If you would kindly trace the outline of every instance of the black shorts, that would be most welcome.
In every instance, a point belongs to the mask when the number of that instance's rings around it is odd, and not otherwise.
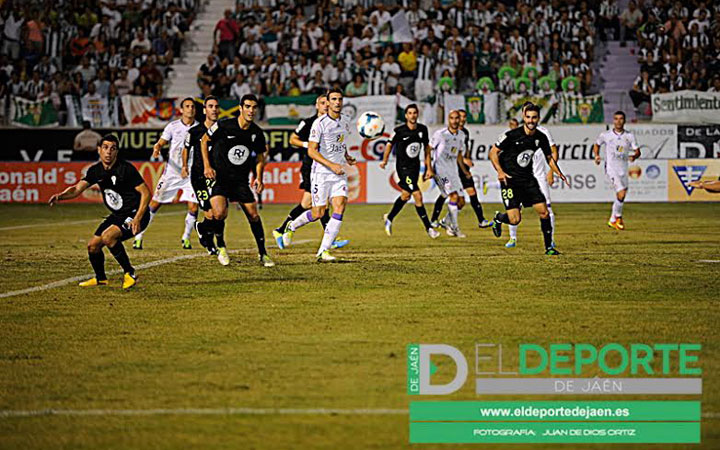
[[[418,182],[419,176],[419,168],[414,168],[396,167],[396,171],[399,179],[398,183],[399,187],[405,191],[412,193],[419,190]]]
[[[300,170],[301,176],[301,182],[299,186],[300,189],[305,191],[309,193],[311,192],[311,180],[312,162],[306,162],[304,159]]]
[[[211,210],[210,196],[210,192],[211,186],[215,184],[215,180],[210,180],[204,177],[192,176],[191,179],[191,183],[200,207],[203,211],[207,211]]]
[[[536,179],[532,178],[527,180],[515,180],[511,179],[507,184],[501,186],[501,196],[506,210],[515,209],[519,209],[521,205],[525,207],[530,207],[535,204],[540,203],[546,203],[546,199],[542,192]]]
[[[217,196],[224,196],[229,202],[250,203],[254,203],[256,200],[254,195],[246,179],[241,180],[237,179],[225,179],[217,177],[214,184],[209,189],[209,194],[211,198]]]
[[[471,174],[470,178],[466,176],[463,170],[458,167],[459,176],[460,178],[463,189],[475,188],[475,184],[474,179]]]
[[[130,227],[130,223],[134,218],[134,214],[126,217],[114,214],[111,214],[105,218],[105,220],[99,225],[94,234],[96,236],[101,236],[103,232],[111,226],[115,225],[115,226],[119,227],[122,233],[121,242],[134,237],[134,235]],[[150,212],[148,208],[142,218],[140,224],[141,225],[139,233],[145,230],[150,221]]]

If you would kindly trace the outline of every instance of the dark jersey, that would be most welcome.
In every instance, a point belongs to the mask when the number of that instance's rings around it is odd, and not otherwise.
[[[189,129],[186,136],[184,145],[188,152],[188,158],[192,158],[191,177],[196,178],[204,177],[204,166],[202,157],[201,142],[202,137],[206,134],[207,128],[203,123],[201,123]],[[212,160],[212,146],[208,143],[208,149],[211,162]]]
[[[495,145],[500,149],[499,159],[500,165],[503,170],[517,181],[534,180],[533,169],[533,155],[539,148],[547,156],[551,156],[551,150],[549,142],[545,134],[536,130],[533,135],[526,135],[523,125],[512,130],[507,131],[499,136],[498,140]]]
[[[239,126],[237,118],[229,118],[217,122],[206,131],[213,145],[213,153],[214,169],[225,179],[240,180],[247,181],[250,172],[254,169],[258,155],[264,153],[266,149],[266,141],[262,129],[253,122],[247,129],[243,129]]]
[[[429,134],[426,126],[418,123],[415,129],[411,130],[406,124],[395,128],[393,137],[391,141],[392,146],[395,150],[396,160],[396,166],[406,168],[415,168],[420,166],[420,155],[423,154],[425,149],[429,143]]]
[[[317,114],[312,116],[301,120],[294,132],[298,135],[299,139],[304,142],[309,142],[310,131],[313,123],[318,116]],[[304,164],[310,164],[314,161],[307,154],[307,149],[303,147],[301,150],[301,158]]]
[[[133,216],[137,211],[140,205],[141,194],[135,188],[144,183],[143,179],[136,168],[131,164],[123,160],[117,160],[109,170],[105,170],[101,162],[92,165],[87,171],[83,179],[91,185],[97,184],[102,192],[105,205],[110,210],[112,214],[125,217]]]

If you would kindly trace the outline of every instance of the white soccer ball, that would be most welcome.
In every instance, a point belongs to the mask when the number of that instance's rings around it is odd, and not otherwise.
[[[382,135],[385,129],[385,125],[384,121],[380,115],[374,112],[368,111],[361,114],[356,123],[358,132],[363,138],[370,139],[374,139]]]

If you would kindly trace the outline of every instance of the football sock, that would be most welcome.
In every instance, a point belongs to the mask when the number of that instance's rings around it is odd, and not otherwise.
[[[250,221],[250,227],[257,244],[259,255],[266,255],[265,240],[263,227],[261,218],[258,215],[258,219],[255,221]]]
[[[188,211],[185,218],[185,228],[182,237],[183,241],[189,239],[196,222],[197,218],[197,212],[193,213],[193,212]]]
[[[553,237],[554,239],[555,220],[555,216],[552,207],[548,203],[547,208],[549,212],[551,222],[553,233]]]
[[[299,216],[291,222],[288,226],[288,230],[294,231],[303,226],[318,219],[313,218],[311,209],[307,211]]]
[[[395,201],[391,210],[387,217],[388,221],[392,221],[403,208],[405,205],[407,201],[403,200],[401,196],[399,196]]]
[[[431,228],[431,223],[428,218],[424,204],[420,206],[415,206],[416,211],[422,222],[424,227],[426,230],[430,228]]]
[[[89,259],[93,269],[95,273],[95,278],[99,281],[103,281],[107,280],[104,264],[104,254],[102,250],[96,253],[92,253],[88,252]]]
[[[295,219],[306,210],[300,203],[292,209],[280,227],[276,228],[276,231],[282,233],[285,231],[288,224]]]
[[[144,233],[149,227],[153,220],[155,215],[156,215],[156,210],[154,210],[150,207],[148,207],[149,213],[150,213],[150,217],[147,225],[143,231],[135,235],[135,240],[139,240],[143,239]]]
[[[553,229],[551,220],[548,216],[548,218],[540,219],[542,233],[543,233],[544,244],[546,249],[547,249],[552,247],[552,241]]]
[[[509,225],[509,234],[511,239],[517,239],[517,225]]]
[[[114,247],[109,247],[109,249],[112,254],[122,268],[125,273],[134,274],[134,269],[131,264],[128,256],[122,242],[117,242]]]
[[[327,226],[329,221],[330,221],[330,216],[329,209],[330,208],[326,209],[324,214],[320,219],[321,224],[324,230]]]
[[[499,222],[504,223],[510,225],[509,218],[507,213],[497,213],[495,216],[495,220]]]
[[[320,248],[318,253],[321,253],[327,250],[329,250],[336,238],[339,233],[342,223],[342,214],[333,213],[324,233]]]
[[[617,218],[622,217],[623,211],[623,204],[625,204],[616,198],[613,203],[612,212],[611,222],[615,222],[616,217]]]
[[[480,202],[476,193],[476,195],[470,196],[470,200],[473,210],[474,210],[478,220],[478,222],[483,222],[481,221],[485,220],[481,203]]]
[[[431,223],[437,221],[444,205],[445,201],[445,196],[444,198],[441,194],[435,202],[433,211],[431,219]]]
[[[459,227],[458,226],[458,207],[456,202],[450,201],[448,204],[448,215],[450,219],[451,226],[455,228]]]
[[[226,244],[224,238],[225,219],[213,219],[213,232],[215,236],[218,247],[226,247]]]

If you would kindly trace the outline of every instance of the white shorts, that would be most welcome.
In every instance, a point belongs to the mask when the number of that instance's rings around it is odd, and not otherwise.
[[[551,204],[550,189],[547,179],[547,173],[535,173],[534,175],[539,185],[541,191],[546,199],[546,204]]]
[[[335,197],[348,197],[348,184],[346,175],[339,175],[327,173],[317,173],[313,172],[311,175],[311,184],[312,206],[324,206],[328,204],[328,200]]]
[[[458,172],[459,168],[455,167],[454,170],[448,168],[448,169],[439,168],[436,172],[434,178],[442,196],[447,197],[454,192],[460,194],[463,190],[461,181]]]
[[[173,171],[166,170],[162,175],[158,182],[152,199],[157,202],[163,204],[173,202],[179,191],[183,191],[178,201],[185,202],[198,203],[191,182],[190,177],[183,178],[178,174]]]
[[[628,176],[627,171],[621,173],[618,171],[610,171],[605,173],[608,179],[613,186],[616,192],[620,192],[620,191],[628,189],[629,182],[628,181]]]

